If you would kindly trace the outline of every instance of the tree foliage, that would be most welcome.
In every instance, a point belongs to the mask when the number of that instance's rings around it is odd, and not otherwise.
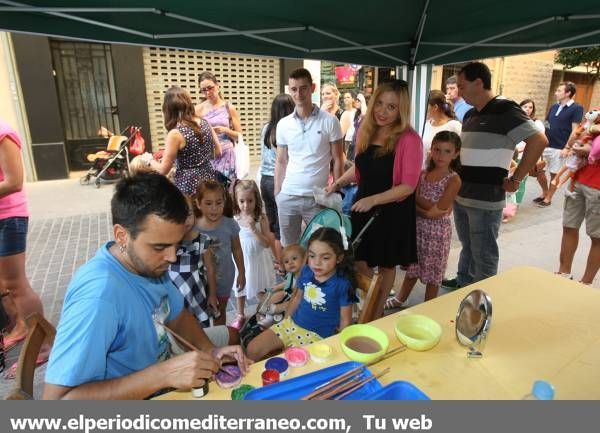
[[[600,46],[595,47],[591,47],[567,49],[563,49],[558,51],[555,57],[555,61],[565,66],[566,69],[571,69],[578,66],[585,66],[588,74],[590,77],[590,81],[594,81],[600,77]]]

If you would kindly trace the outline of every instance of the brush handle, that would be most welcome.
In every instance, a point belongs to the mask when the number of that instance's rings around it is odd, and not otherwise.
[[[389,367],[385,369],[385,370],[378,374],[362,380],[354,386],[342,393],[333,398],[333,400],[339,400],[349,395],[353,392],[365,385],[365,384],[382,376],[390,371]]]
[[[361,365],[350,370],[344,373],[329,381],[322,384],[317,387],[309,394],[301,398],[301,400],[308,400],[312,399],[318,395],[327,391],[333,387],[341,383],[350,377],[356,374],[366,366]]]

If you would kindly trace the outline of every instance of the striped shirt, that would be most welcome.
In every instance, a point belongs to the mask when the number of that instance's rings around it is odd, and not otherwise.
[[[508,174],[508,170],[516,145],[527,138],[539,133],[534,123],[515,102],[499,97],[495,97],[479,112],[475,109],[471,109],[464,117],[461,136],[462,144],[460,157],[462,166],[460,172],[462,183],[456,202],[464,206],[490,210],[502,209],[505,205],[505,191],[503,187],[503,180]]]

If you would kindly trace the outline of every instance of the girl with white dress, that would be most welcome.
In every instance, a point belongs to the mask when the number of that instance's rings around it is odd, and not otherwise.
[[[237,312],[236,324],[245,322],[244,310],[246,298],[253,299],[258,292],[273,286],[275,282],[275,275],[270,247],[273,241],[267,218],[262,209],[262,202],[258,186],[253,180],[239,180],[235,182],[233,194],[234,208],[234,218],[240,226],[239,236],[243,253],[246,282],[245,290],[236,292]]]

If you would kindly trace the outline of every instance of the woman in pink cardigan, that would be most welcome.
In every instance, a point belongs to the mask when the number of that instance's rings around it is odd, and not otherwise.
[[[0,119],[0,294],[8,312],[15,321],[15,327],[4,337],[5,351],[9,350],[26,337],[28,332],[24,319],[31,313],[36,312],[43,314],[43,307],[39,297],[32,289],[25,274],[25,255],[29,213],[25,194],[23,190],[23,166],[21,144],[20,140],[16,133],[7,123]],[[38,364],[45,362],[48,356],[49,346],[45,345],[42,349],[38,360]],[[7,371],[8,378],[13,378],[16,371],[16,364]]]
[[[382,283],[377,298],[377,317],[382,315],[385,300],[389,294],[393,284],[397,265],[407,266],[416,261],[416,212],[414,192],[418,182],[423,159],[423,146],[420,136],[410,127],[410,100],[407,83],[401,79],[379,85],[371,99],[365,117],[358,132],[357,151],[355,166],[349,170],[328,189],[329,193],[355,181],[359,185],[351,216],[353,237],[357,235],[377,210],[375,221],[367,229],[354,251],[357,271],[369,276],[373,274],[373,268],[377,266],[382,276]]]

